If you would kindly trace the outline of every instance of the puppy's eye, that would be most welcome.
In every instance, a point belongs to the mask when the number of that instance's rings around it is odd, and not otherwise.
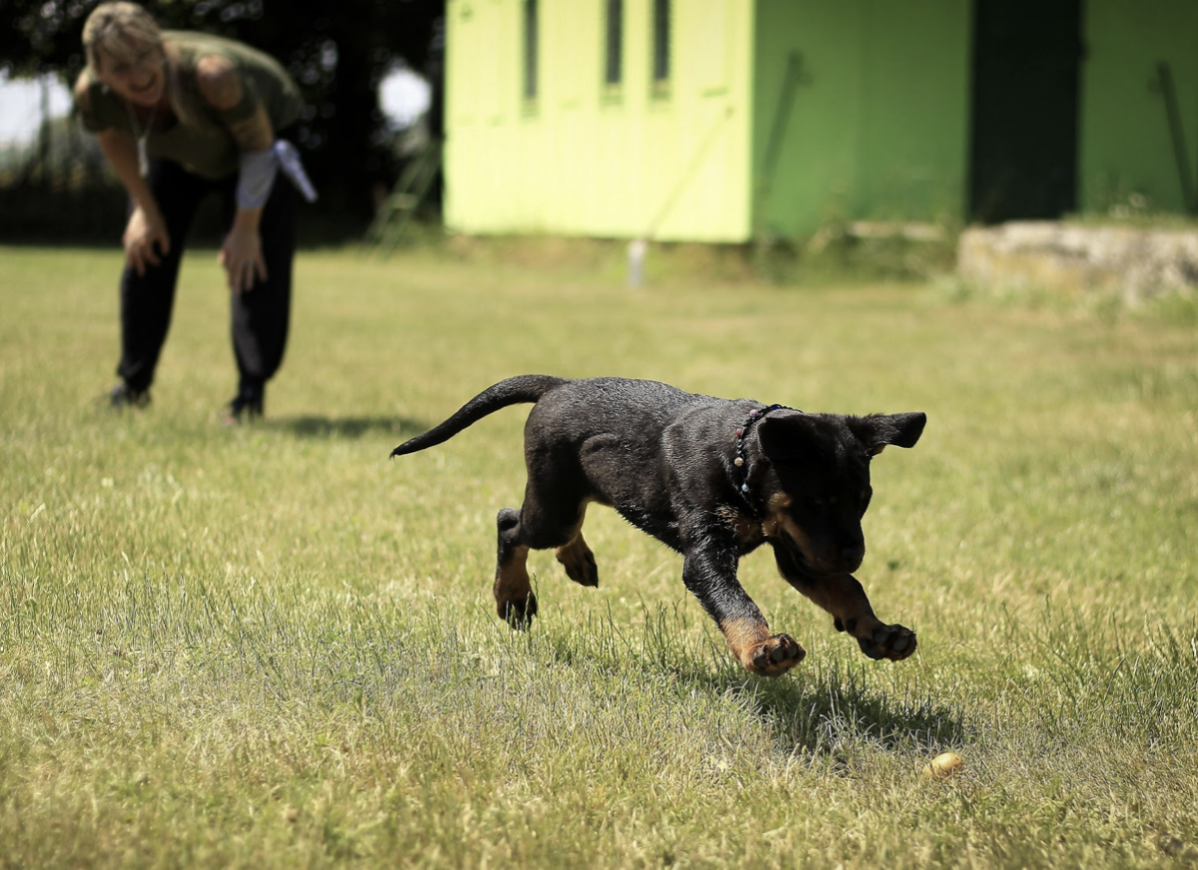
[[[812,504],[816,507],[820,508],[825,507],[827,503],[824,498],[817,497],[812,499]]]

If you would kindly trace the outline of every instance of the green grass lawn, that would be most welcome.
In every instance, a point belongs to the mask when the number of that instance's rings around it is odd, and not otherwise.
[[[625,288],[618,261],[534,263],[426,252],[375,261],[351,252],[304,252],[299,259],[291,346],[260,425],[224,429],[217,411],[235,392],[225,296],[212,251],[193,255],[186,268],[150,410],[115,415],[96,400],[115,382],[119,251],[7,248],[0,251],[0,867],[715,867],[1198,867],[1198,335],[1192,318],[986,302],[923,285],[783,287],[731,280],[725,268],[660,271],[645,289]],[[808,658],[786,677],[765,681],[742,672],[680,579],[681,559],[604,510],[592,509],[586,533],[601,568],[598,591],[569,583],[549,552],[530,559],[542,612],[531,633],[515,634],[496,618],[490,593],[497,510],[520,503],[522,408],[501,411],[437,449],[389,462],[388,451],[498,379],[525,372],[657,378],[697,392],[845,413],[927,411],[930,421],[919,446],[877,458],[862,579],[881,618],[919,631],[918,654],[902,663],[872,662],[778,576],[767,553],[747,557],[740,578],[773,625],[807,647]],[[950,748],[965,757],[964,773],[942,782],[920,776],[932,755]]]

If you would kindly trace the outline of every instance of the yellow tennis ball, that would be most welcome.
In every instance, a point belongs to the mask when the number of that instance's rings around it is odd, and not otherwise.
[[[932,779],[942,779],[954,776],[964,771],[965,762],[962,756],[954,752],[946,752],[937,755],[924,770],[924,777]]]

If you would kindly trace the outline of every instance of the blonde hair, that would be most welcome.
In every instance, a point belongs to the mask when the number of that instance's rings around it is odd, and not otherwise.
[[[163,44],[161,31],[152,16],[141,6],[132,2],[105,2],[96,7],[88,17],[83,28],[82,41],[88,65],[95,72],[99,72],[99,55],[96,49],[101,49],[106,57],[113,60],[127,62],[135,60],[144,45],[162,50]]]
[[[162,32],[152,15],[136,2],[105,2],[96,7],[87,18],[82,33],[82,42],[88,66],[94,76],[98,76],[100,51],[110,61],[130,63],[136,61],[146,46],[162,53],[167,95],[172,110],[182,123],[187,123],[195,119],[196,111],[182,90],[177,73],[170,61],[164,42]]]

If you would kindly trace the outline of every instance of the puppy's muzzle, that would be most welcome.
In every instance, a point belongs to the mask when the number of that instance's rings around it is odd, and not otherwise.
[[[815,577],[839,574],[851,573],[857,570],[863,562],[865,551],[864,544],[855,544],[841,547],[838,551],[833,545],[821,551],[811,552],[810,539],[801,535],[797,536],[791,533],[790,523],[779,528],[778,538],[782,541],[785,550],[800,573]]]

